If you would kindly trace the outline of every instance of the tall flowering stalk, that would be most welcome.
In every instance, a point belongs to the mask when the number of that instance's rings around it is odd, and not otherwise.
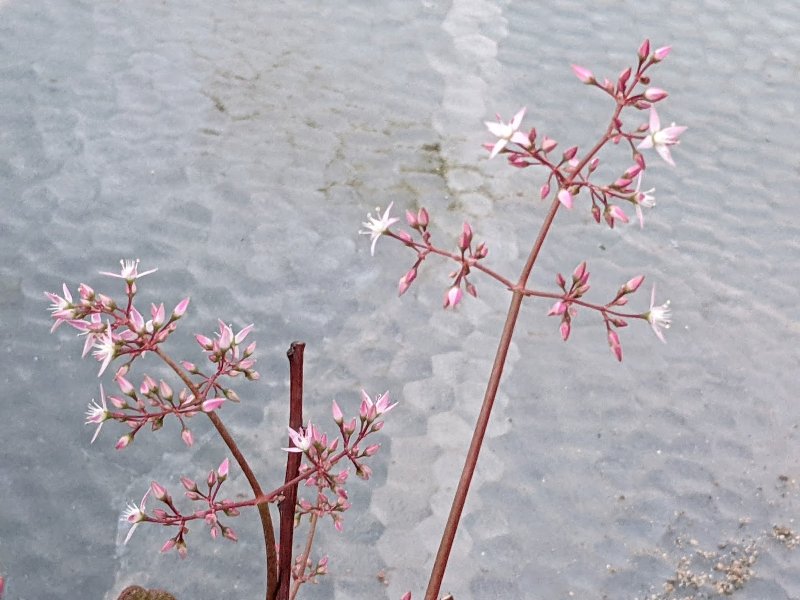
[[[125,544],[143,522],[173,528],[174,533],[162,544],[161,553],[175,550],[181,558],[188,556],[188,534],[192,523],[205,523],[212,539],[223,538],[236,543],[238,536],[229,523],[244,507],[256,507],[261,518],[266,557],[267,600],[295,598],[301,585],[327,573],[328,556],[312,561],[310,554],[319,517],[330,517],[337,531],[343,530],[343,514],[350,506],[345,486],[351,465],[359,477],[368,479],[371,472],[366,462],[381,446],[366,439],[383,429],[383,416],[393,408],[387,393],[373,400],[362,390],[359,416],[347,421],[335,400],[331,411],[340,436],[331,438],[311,422],[302,427],[302,397],[294,404],[289,432],[289,455],[301,454],[306,462],[289,469],[284,484],[266,492],[218,413],[229,403],[238,403],[240,398],[227,381],[241,375],[252,382],[259,379],[254,356],[256,343],[246,341],[254,326],[250,324],[237,331],[220,319],[213,338],[199,333],[194,337],[209,363],[205,368],[186,360],[176,361],[162,348],[188,309],[189,298],[182,299],[168,314],[163,303],[151,304],[148,312],[137,309],[137,281],[157,269],[139,273],[137,261],[121,261],[121,272],[101,274],[125,281],[125,297],[121,303],[83,283],[78,287],[76,299],[64,283],[62,295],[46,292],[54,322],[52,331],[67,323],[85,337],[83,355],[91,354],[100,364],[98,376],[102,376],[116,360],[119,364],[112,378],[119,391],[108,395],[101,384],[99,400],[92,400],[86,411],[86,424],[95,427],[91,442],[95,442],[107,420],[125,424],[126,431],[114,444],[119,451],[129,447],[147,429],[159,431],[166,419],[175,419],[180,426],[182,442],[191,447],[195,442],[189,425],[192,418],[203,413],[209,418],[250,485],[254,497],[242,501],[224,497],[222,489],[231,469],[228,457],[199,481],[183,475],[180,479],[184,497],[193,504],[189,510],[181,509],[165,486],[153,481],[138,503],[129,503],[121,518],[130,525]],[[283,582],[279,582],[275,535],[268,504],[292,498],[288,510],[281,510],[283,532],[288,524],[289,532],[306,517],[311,523],[303,551],[292,567],[291,536],[288,549],[281,549]],[[154,353],[178,376],[173,383],[144,374],[133,384],[132,365],[146,353]],[[302,482],[317,489],[316,497],[295,502],[297,485]],[[292,389],[295,396],[297,380],[292,372]]]
[[[597,88],[612,99],[614,106],[606,131],[589,150],[583,152],[575,145],[557,154],[557,141],[532,129],[525,133],[521,128],[526,109],[520,109],[509,122],[501,120],[486,122],[487,128],[497,139],[484,145],[491,159],[503,155],[514,168],[543,167],[546,174],[537,194],[544,200],[550,198],[551,202],[522,270],[516,279],[499,274],[485,264],[489,249],[484,242],[475,244],[472,225],[465,222],[453,251],[434,245],[429,227],[430,215],[426,209],[406,213],[406,222],[411,231],[390,229],[393,219],[387,210],[381,217],[364,224],[371,237],[373,254],[378,237],[384,236],[398,241],[414,253],[414,265],[399,279],[398,292],[403,295],[415,280],[422,263],[433,254],[456,263],[442,303],[445,308],[455,308],[467,294],[477,297],[477,288],[470,277],[476,272],[486,275],[510,291],[510,302],[484,398],[425,595],[425,600],[437,600],[446,566],[487,427],[521,306],[526,298],[546,298],[551,302],[547,315],[559,318],[560,337],[567,342],[579,308],[591,311],[601,318],[609,347],[616,360],[623,361],[623,349],[618,331],[636,319],[648,323],[661,341],[671,322],[669,302],[657,305],[653,286],[649,310],[642,312],[626,311],[630,297],[638,291],[646,277],[634,275],[603,303],[591,302],[584,297],[590,290],[590,274],[586,261],[581,261],[567,278],[560,273],[555,274],[556,291],[529,288],[528,282],[545,240],[559,211],[588,207],[594,220],[611,228],[631,221],[625,208],[634,208],[640,227],[644,226],[644,210],[655,206],[654,189],[641,191],[642,179],[648,167],[642,150],[653,149],[667,163],[674,166],[671,151],[687,128],[673,124],[663,129],[655,106],[669,96],[667,92],[651,85],[649,70],[669,56],[669,45],[652,51],[646,39],[638,48],[636,65],[623,70],[615,80],[599,80],[585,67],[573,65],[572,70],[582,83]],[[600,183],[593,181],[600,162],[599,154],[610,142],[630,152],[630,165],[613,180]],[[621,116],[625,110],[647,111],[648,121],[630,129]],[[403,600],[411,600],[411,593],[406,593]]]

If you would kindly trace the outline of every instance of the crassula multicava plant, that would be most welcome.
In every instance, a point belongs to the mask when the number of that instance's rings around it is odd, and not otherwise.
[[[672,151],[687,127],[672,125],[663,128],[658,108],[669,94],[651,83],[650,70],[667,58],[671,49],[667,46],[652,50],[647,39],[638,48],[635,64],[622,70],[618,77],[598,79],[590,70],[576,64],[571,67],[578,80],[608,96],[613,106],[606,130],[594,145],[586,150],[572,145],[560,151],[558,141],[534,128],[523,129],[526,108],[519,109],[510,120],[486,121],[486,127],[496,139],[484,145],[490,159],[504,157],[509,165],[519,170],[537,167],[543,170],[535,195],[551,202],[520,274],[515,278],[499,273],[488,265],[489,247],[485,241],[476,242],[473,226],[465,221],[452,249],[434,243],[430,226],[431,216],[427,208],[406,211],[405,228],[393,226],[400,220],[390,215],[391,204],[383,214],[376,208],[377,219],[370,214],[360,233],[370,236],[372,254],[380,237],[392,238],[410,251],[414,259],[409,269],[398,280],[398,294],[403,295],[412,286],[423,263],[433,255],[455,264],[443,294],[443,308],[456,308],[466,295],[477,296],[476,278],[483,275],[510,291],[510,304],[476,427],[424,599],[437,600],[446,566],[484,436],[521,306],[525,299],[540,298],[547,300],[546,315],[557,318],[560,337],[567,342],[579,309],[593,313],[600,318],[608,345],[615,359],[623,361],[623,350],[619,331],[635,320],[647,323],[661,342],[672,321],[669,301],[658,304],[653,285],[647,309],[631,310],[632,299],[644,283],[645,275],[633,274],[602,302],[589,301],[590,273],[586,260],[580,262],[569,275],[554,274],[555,289],[533,288],[527,283],[558,212],[588,210],[596,223],[612,228],[630,223],[633,210],[640,228],[644,228],[645,212],[655,206],[654,189],[642,190],[648,167],[647,151],[654,150],[658,157],[673,167]],[[611,178],[599,179],[600,153],[608,147],[618,148],[628,155],[628,166]],[[411,600],[409,592],[402,600]]]
[[[55,332],[63,323],[77,330],[84,339],[83,356],[92,355],[99,364],[98,378],[113,369],[114,393],[108,394],[101,383],[98,400],[92,400],[86,411],[86,423],[94,427],[91,442],[95,442],[108,420],[122,424],[124,432],[113,445],[118,450],[127,449],[146,430],[158,431],[170,417],[178,422],[183,443],[189,447],[196,443],[189,424],[194,416],[208,416],[250,485],[254,497],[239,501],[223,495],[223,485],[228,480],[231,463],[227,456],[205,476],[195,480],[185,475],[180,478],[180,490],[190,506],[182,508],[166,486],[153,480],[139,502],[131,502],[121,516],[129,525],[125,544],[141,524],[156,524],[174,531],[161,546],[161,552],[175,551],[182,558],[188,555],[188,534],[194,522],[206,526],[211,539],[224,538],[236,543],[238,535],[229,523],[246,507],[257,507],[262,520],[267,566],[267,598],[295,598],[301,585],[327,573],[328,556],[312,559],[310,554],[318,519],[329,517],[338,531],[343,529],[343,513],[350,507],[346,485],[351,466],[361,479],[369,479],[371,471],[366,461],[377,453],[381,445],[371,438],[382,429],[384,416],[394,407],[387,392],[374,398],[362,391],[358,415],[347,420],[336,400],[332,404],[331,414],[339,433],[331,438],[313,423],[288,428],[288,454],[300,454],[304,460],[283,483],[266,493],[218,413],[229,403],[241,402],[238,394],[229,383],[240,375],[251,382],[259,379],[254,356],[256,343],[248,340],[253,324],[237,330],[220,320],[213,336],[198,334],[194,337],[206,359],[205,366],[172,358],[163,347],[189,308],[189,297],[179,301],[169,313],[162,302],[140,311],[138,300],[138,280],[157,269],[139,272],[139,261],[122,261],[120,273],[100,273],[124,281],[124,295],[119,301],[84,284],[79,284],[75,297],[65,283],[61,295],[47,292]],[[303,552],[279,574],[276,539],[268,506],[282,501],[301,483],[316,490],[316,494],[298,500],[288,524],[290,531],[306,519],[309,531]],[[175,375],[172,382],[143,373],[135,380],[132,368],[138,359],[149,353],[159,357]]]

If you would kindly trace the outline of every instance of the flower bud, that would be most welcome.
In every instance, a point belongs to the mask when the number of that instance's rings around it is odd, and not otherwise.
[[[419,229],[419,222],[416,214],[409,210],[406,210],[406,218],[408,225],[414,229]]]
[[[540,187],[540,197],[542,200],[546,199],[550,192],[550,184],[546,183]]]
[[[423,229],[427,228],[429,221],[429,215],[427,210],[424,207],[419,209],[417,219],[419,226]]]
[[[591,71],[585,68],[578,65],[573,64],[571,67],[573,71],[580,81],[585,84],[589,85],[595,83],[595,78]]]
[[[621,343],[617,334],[615,331],[609,329],[608,334],[608,342],[611,349],[618,361],[622,362],[623,355],[622,350]]]
[[[565,151],[563,154],[563,160],[568,161],[572,160],[576,155],[578,150],[578,146],[573,146]]]
[[[172,314],[172,318],[177,319],[184,315],[188,307],[190,300],[189,296],[180,301],[173,310]]]
[[[624,284],[623,288],[623,292],[627,294],[630,293],[636,292],[645,278],[643,274],[630,279],[629,281]]]
[[[571,325],[570,321],[565,319],[561,321],[560,328],[560,333],[563,341],[567,341],[569,337],[571,330]]]
[[[671,50],[671,46],[667,46],[656,49],[653,55],[654,62],[659,62],[665,59],[669,54]]]
[[[542,149],[545,153],[549,153],[551,151],[557,146],[557,142],[549,137],[545,136],[542,145]]]
[[[448,291],[445,296],[443,307],[444,308],[457,306],[461,300],[463,296],[461,289],[457,286],[452,286]]]
[[[573,197],[569,190],[565,189],[561,189],[558,193],[557,198],[567,209],[571,209],[573,205]]]
[[[640,46],[637,53],[640,61],[644,61],[649,55],[650,51],[650,43],[648,39],[645,39]]]
[[[221,463],[217,469],[217,473],[220,479],[220,481],[224,481],[227,477],[229,470],[229,459],[226,457]]]
[[[653,102],[657,102],[667,97],[668,93],[662,89],[653,87],[650,87],[645,91],[644,96],[648,101]]]

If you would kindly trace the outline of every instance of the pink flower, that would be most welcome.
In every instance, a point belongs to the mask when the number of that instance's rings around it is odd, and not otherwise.
[[[132,525],[125,538],[124,544],[128,543],[139,523],[140,523],[148,519],[145,510],[145,504],[148,496],[150,493],[151,489],[149,486],[138,506],[134,503],[130,503],[122,515],[121,520],[130,522]]]
[[[671,316],[670,301],[668,300],[663,304],[659,306],[655,306],[655,284],[652,289],[651,296],[650,308],[648,312],[644,313],[644,317],[650,324],[654,332],[662,342],[667,343],[660,329],[669,329],[671,325]]]
[[[102,363],[98,376],[101,376],[116,354],[116,345],[113,336],[110,323],[107,325],[106,334],[95,336],[99,339],[94,344],[94,348],[96,348],[93,353],[96,359]]]
[[[109,411],[108,411],[103,388],[101,383],[100,387],[101,397],[101,404],[99,404],[93,399],[91,403],[88,406],[86,413],[86,424],[96,424],[97,427],[90,443],[94,443],[100,432],[103,423],[112,417]]]
[[[305,430],[300,426],[296,431],[289,427],[287,427],[290,438],[294,445],[294,446],[286,448],[282,448],[282,450],[290,452],[306,452],[311,446],[314,431],[311,423],[309,423]]]
[[[389,215],[393,205],[393,201],[389,205],[381,217],[380,214],[380,208],[376,207],[376,213],[380,218],[373,217],[371,212],[367,214],[368,222],[362,222],[362,225],[367,229],[359,231],[359,234],[366,235],[370,235],[371,239],[371,255],[374,255],[375,248],[378,238],[389,230],[389,227],[399,220],[398,218],[391,218]]]
[[[531,144],[528,136],[518,131],[526,110],[524,106],[515,115],[509,123],[503,122],[501,118],[497,114],[498,122],[492,122],[486,121],[485,124],[491,133],[499,138],[493,145],[489,159],[494,158],[508,143],[513,142],[527,149]]]
[[[643,139],[637,147],[639,149],[645,149],[654,148],[659,155],[670,165],[676,166],[670,154],[669,146],[679,144],[679,136],[688,128],[684,126],[677,126],[673,123],[668,127],[662,129],[660,125],[660,120],[655,107],[650,106],[649,135]]]
[[[628,200],[634,204],[638,219],[640,223],[640,228],[643,228],[643,214],[642,207],[647,208],[651,208],[655,206],[655,200],[653,194],[655,187],[643,192],[640,191],[642,177],[642,173],[639,173],[637,180],[637,185],[634,193],[629,196]]]
[[[108,272],[100,272],[100,274],[123,279],[129,283],[133,283],[137,279],[157,271],[158,269],[152,269],[142,273],[138,273],[139,258],[134,260],[120,260],[121,268],[120,274]]]

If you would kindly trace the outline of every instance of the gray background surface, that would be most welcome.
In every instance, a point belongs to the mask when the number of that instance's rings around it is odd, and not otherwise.
[[[170,347],[178,357],[201,360],[192,333],[213,331],[218,316],[240,327],[255,322],[261,382],[237,388],[244,401],[221,412],[267,481],[282,477],[287,388],[285,350],[294,338],[307,341],[307,415],[323,422],[332,398],[355,412],[360,388],[391,391],[401,403],[389,419],[370,485],[354,483],[343,536],[323,526],[317,550],[331,554],[331,576],[304,591],[307,598],[396,599],[409,588],[420,598],[483,391],[507,303],[507,292],[477,277],[480,295],[454,313],[439,310],[450,266],[430,261],[407,296],[396,298],[396,281],[413,262],[410,253],[381,239],[374,259],[357,229],[373,206],[429,207],[439,243],[454,240],[465,217],[490,247],[489,265],[513,278],[522,264],[546,206],[535,199],[542,173],[485,161],[483,121],[528,106],[526,123],[567,145],[589,146],[603,130],[610,106],[600,93],[580,86],[568,66],[576,62],[612,79],[632,60],[643,37],[675,47],[653,82],[671,92],[660,116],[689,126],[672,169],[651,155],[646,187],[655,186],[658,204],[644,227],[598,228],[585,207],[560,215],[532,279],[541,288],[586,257],[600,302],[627,278],[643,272],[673,304],[676,318],[665,347],[641,323],[622,332],[626,361],[619,366],[608,351],[601,323],[583,310],[566,345],[544,302],[528,303],[522,317],[445,586],[458,598],[644,598],[661,593],[682,555],[757,539],[755,575],[737,596],[758,599],[800,598],[799,557],[765,535],[775,523],[792,526],[798,504],[798,268],[797,183],[800,151],[796,123],[800,15],[794,0],[763,2],[492,2],[477,0],[386,2],[5,1],[0,3],[0,187],[4,201],[0,227],[0,329],[4,342],[4,398],[0,405],[0,565],[11,599],[113,598],[130,582],[170,588],[181,598],[259,598],[263,595],[257,520],[247,513],[234,522],[240,543],[212,542],[201,526],[191,530],[189,560],[156,554],[168,532],[143,526],[124,548],[119,513],[155,479],[179,493],[179,474],[202,476],[226,454],[204,422],[193,422],[197,445],[186,451],[173,423],[122,452],[112,450],[121,428],[108,423],[94,446],[82,419],[85,405],[98,395],[95,361],[79,361],[81,344],[66,327],[51,337],[43,292],[82,282],[111,291],[115,283],[97,274],[126,256],[161,270],[141,281],[141,298],[171,305],[191,294],[190,312]],[[242,476],[234,472],[228,493],[247,492]],[[705,587],[671,597],[707,597]],[[633,307],[648,308],[644,290]]]

